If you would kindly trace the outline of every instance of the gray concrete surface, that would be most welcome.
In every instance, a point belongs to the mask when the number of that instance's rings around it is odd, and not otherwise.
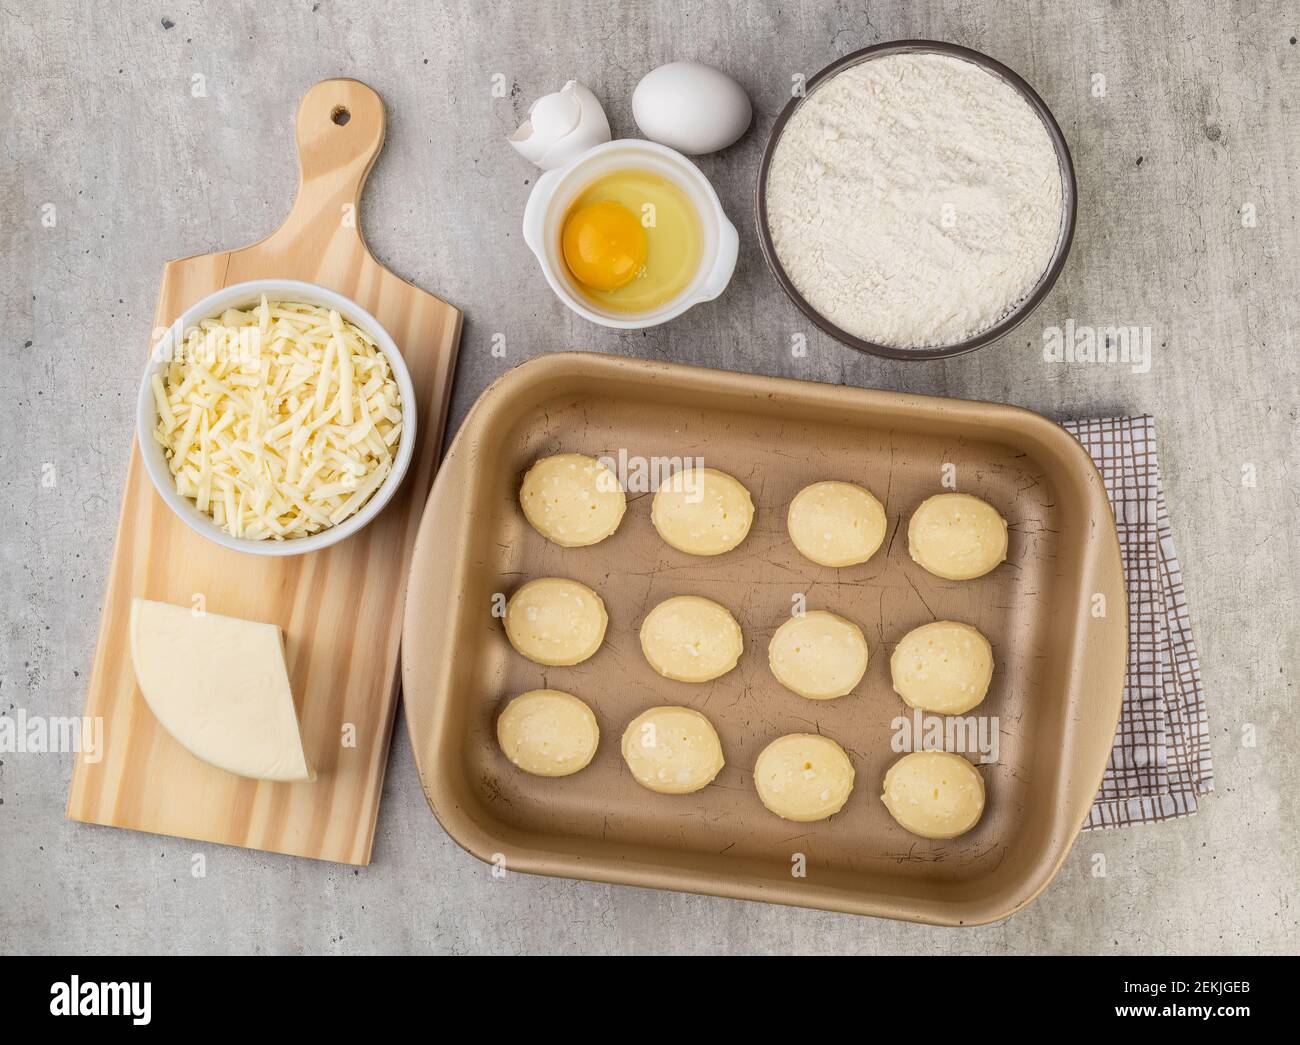
[[[0,2],[3,411],[0,415],[0,712],[80,713],[132,433],[133,398],[164,260],[259,239],[285,214],[296,182],[291,123],[300,96],[317,79],[353,75],[385,96],[390,132],[366,194],[361,220],[377,256],[395,271],[456,303],[467,314],[452,425],[497,374],[533,355],[573,347],[842,383],[1012,402],[1062,418],[1149,410],[1158,417],[1164,473],[1208,688],[1218,789],[1193,819],[1081,837],[1055,883],[1026,911],[990,928],[950,931],[724,900],[512,875],[499,881],[445,836],[425,805],[402,727],[393,744],[373,864],[360,870],[64,822],[69,755],[0,754],[0,952],[1294,952],[1297,948],[1297,572],[1298,236],[1300,25],[1293,5],[1214,3],[715,3],[578,0],[507,4],[395,2],[149,3]],[[1078,236],[1065,275],[1035,317],[1004,342],[950,363],[894,364],[857,356],[808,328],[764,268],[752,226],[752,187],[763,138],[795,75],[869,43],[915,35],[981,48],[1021,72],[1052,106],[1072,147],[1082,189]],[[755,126],[738,146],[701,162],[743,234],[739,269],[723,298],[645,336],[598,329],[570,315],[548,292],[519,235],[519,219],[534,173],[503,142],[533,98],[577,76],[604,99],[617,134],[635,135],[629,103],[635,81],[656,64],[689,57],[719,64],[741,80],[756,103]],[[1072,317],[1078,324],[1151,326],[1156,349],[1152,369],[1043,363],[1041,331]],[[809,335],[809,358],[794,361],[786,347],[793,331]],[[206,879],[188,874],[193,853],[206,855]],[[489,353],[496,332],[506,335],[507,359]],[[1105,854],[1107,877],[1093,877],[1094,854]],[[510,93],[492,96],[498,72]]]

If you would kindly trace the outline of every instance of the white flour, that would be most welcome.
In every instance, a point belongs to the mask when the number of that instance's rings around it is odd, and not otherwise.
[[[905,348],[955,344],[996,323],[1034,288],[1052,258],[1062,226],[1062,186],[1055,149],[1038,115],[1010,85],[971,62],[938,54],[901,54],[872,59],[838,74],[806,98],[785,128],[772,158],[767,188],[768,223],[777,255],[794,285],[815,309],[846,332],[876,343]]]

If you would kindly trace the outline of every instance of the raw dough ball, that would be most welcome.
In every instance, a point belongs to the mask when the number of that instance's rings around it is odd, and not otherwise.
[[[692,596],[677,596],[661,602],[647,615],[640,629],[641,646],[647,661],[661,675],[678,681],[700,683],[718,678],[734,668],[743,650],[743,639],[740,626],[726,608],[708,599]]]
[[[841,746],[828,738],[812,734],[789,734],[772,741],[759,755],[754,768],[755,785],[761,800],[768,809],[787,820],[805,822],[825,819],[842,809],[852,790],[855,772],[851,762]]]
[[[508,639],[517,652],[537,663],[552,666],[564,666],[580,663],[594,654],[602,643],[608,621],[608,617],[602,600],[594,591],[579,582],[558,578],[541,578],[526,583],[511,596],[505,610],[505,627]]]
[[[725,553],[740,544],[748,533],[754,516],[754,507],[748,490],[732,476],[712,468],[697,469],[691,468],[676,473],[660,486],[652,504],[652,522],[662,539],[677,550],[693,555],[710,556]]]
[[[911,517],[908,533],[911,558],[929,572],[944,579],[959,580],[972,579],[986,574],[1006,559],[1008,544],[1007,523],[988,502],[966,494],[949,493],[931,496],[917,508]]]
[[[851,483],[825,480],[805,487],[793,499],[788,510],[787,525],[792,542],[803,556],[815,563],[831,567],[844,567],[865,562],[879,549],[888,528],[884,507],[869,491]]]
[[[832,699],[848,694],[862,679],[868,665],[868,648],[862,630],[851,621],[826,611],[808,611],[802,616],[792,617],[778,628],[769,643],[769,663],[772,673],[782,685],[803,697],[818,700]]]
[[[721,743],[712,725],[706,717],[693,709],[677,706],[663,706],[649,709],[632,721],[623,734],[621,746],[624,759],[637,782],[653,791],[669,794],[687,794],[703,788],[713,780],[724,765]]]
[[[900,640],[891,658],[890,666],[894,689],[909,706],[931,712],[948,715],[962,714],[978,705],[986,695],[994,669],[991,645],[981,633],[969,625],[948,621],[939,621],[915,628]]]
[[[626,509],[626,498],[614,473],[604,465],[590,457],[574,452],[538,459],[524,476],[519,495],[520,505],[529,523],[545,538],[563,547],[577,547],[593,545],[612,535],[619,525]]]
[[[559,690],[542,689],[526,692],[512,699],[497,720],[497,737],[502,750],[513,764],[532,774],[555,777],[569,775],[583,769],[594,756],[599,740],[597,720],[588,705],[573,695]]]
[[[904,755],[885,774],[882,800],[893,817],[907,831],[924,838],[941,839],[953,838],[973,828],[982,816],[985,799],[983,779],[970,762],[956,754],[939,751],[922,751]]]

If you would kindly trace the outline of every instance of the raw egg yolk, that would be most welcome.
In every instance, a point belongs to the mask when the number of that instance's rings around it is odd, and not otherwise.
[[[562,244],[565,261],[574,277],[582,284],[596,290],[613,290],[630,282],[645,263],[647,251],[646,232],[632,212],[614,201],[600,201],[582,206],[569,216],[563,229]]]

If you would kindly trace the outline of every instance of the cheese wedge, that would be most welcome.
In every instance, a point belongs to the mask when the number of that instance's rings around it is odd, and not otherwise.
[[[210,613],[196,614],[187,608],[138,598],[133,600],[130,623],[131,652],[137,681],[144,698],[163,727],[192,754],[218,768],[245,777],[277,781],[306,781],[315,779],[315,772],[306,761],[285,661],[280,627]]]

